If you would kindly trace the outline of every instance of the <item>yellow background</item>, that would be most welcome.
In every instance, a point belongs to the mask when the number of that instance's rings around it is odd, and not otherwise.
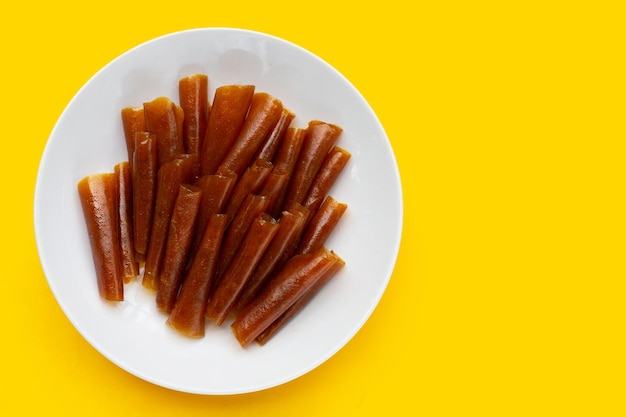
[[[0,415],[114,415],[353,416],[371,415],[468,416],[626,416],[625,319],[626,278],[625,135],[625,15],[615,2],[404,2],[278,1],[230,2],[199,1],[161,2],[124,1],[34,4],[20,1],[4,5],[0,22],[2,99],[1,238]],[[301,45],[336,67],[362,92],[384,125],[396,154],[403,183],[405,218],[401,250],[389,287],[370,320],[346,347],[320,367],[297,380],[263,392],[234,396],[210,397],[175,392],[147,383],[118,368],[93,349],[69,323],[51,294],[38,260],[33,229],[33,196],[38,163],[54,123],[77,90],[100,68],[123,52],[151,38],[179,30],[214,26],[237,27],[270,33]]]

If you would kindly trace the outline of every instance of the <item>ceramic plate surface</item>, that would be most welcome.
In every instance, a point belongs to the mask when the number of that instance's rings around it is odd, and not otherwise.
[[[400,244],[403,212],[400,179],[394,155],[383,127],[366,101],[347,79],[315,55],[287,41],[268,35],[244,30],[215,28],[190,30],[163,36],[136,47],[111,62],[91,78],[68,104],[51,133],[40,164],[35,193],[35,230],[41,262],[50,287],[65,314],[84,338],[107,358],[130,373],[158,385],[179,391],[202,394],[235,394],[262,390],[293,380],[320,365],[345,345],[365,323],[382,297],[391,276]],[[198,340],[182,337],[165,324],[166,316],[156,309],[154,295],[137,281],[125,286],[125,302],[113,304],[99,298],[89,242],[76,185],[84,176],[99,172],[111,172],[116,163],[127,159],[120,114],[122,107],[140,105],[159,96],[166,96],[178,101],[178,79],[196,72],[207,73],[211,99],[217,86],[229,84],[255,84],[256,90],[273,94],[297,115],[292,124],[303,128],[309,120],[318,119],[340,125],[344,131],[336,144],[352,152],[351,159],[329,194],[348,205],[348,209],[326,245],[346,261],[346,266],[323,289],[304,310],[263,347],[254,344],[244,349],[237,342],[227,322],[221,327],[207,323],[206,336]]]

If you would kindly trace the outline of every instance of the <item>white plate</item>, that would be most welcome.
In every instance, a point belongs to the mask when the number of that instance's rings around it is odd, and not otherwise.
[[[83,337],[107,358],[130,373],[158,385],[180,391],[204,394],[236,394],[266,389],[297,378],[321,364],[345,345],[369,318],[387,287],[396,260],[401,235],[403,211],[400,179],[394,155],[384,129],[366,101],[348,80],[321,59],[292,43],[264,34],[244,30],[216,28],[183,31],[158,38],[136,47],[111,62],[89,80],[66,107],[52,132],[41,160],[35,193],[35,230],[41,262],[50,287],[64,312]],[[126,286],[124,303],[109,304],[99,298],[88,238],[77,191],[77,182],[87,174],[111,171],[115,163],[127,159],[119,110],[126,106],[137,106],[158,96],[167,96],[177,101],[178,78],[196,72],[209,74],[211,99],[216,86],[239,83],[254,84],[257,91],[265,91],[277,97],[297,115],[292,125],[305,126],[309,120],[319,119],[340,125],[345,130],[337,143],[352,153],[352,158],[330,193],[350,206],[327,244],[346,261],[346,266],[304,310],[263,347],[254,344],[245,349],[240,348],[226,321],[221,329],[208,323],[205,339],[193,340],[179,335],[165,324],[166,317],[155,308],[154,296],[137,282]]]

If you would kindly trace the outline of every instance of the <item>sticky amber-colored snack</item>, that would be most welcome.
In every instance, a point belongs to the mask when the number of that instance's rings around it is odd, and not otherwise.
[[[132,167],[133,155],[135,147],[135,136],[137,132],[142,132],[146,131],[146,125],[143,107],[124,107],[121,111],[122,124],[127,148],[128,160]]]
[[[157,188],[153,220],[142,282],[142,286],[157,290],[163,255],[165,250],[167,235],[172,214],[178,193],[180,185],[190,182],[193,165],[198,156],[192,155],[187,155],[165,164],[159,169],[157,183]]]
[[[287,130],[285,137],[282,142],[277,154],[273,160],[273,163],[277,171],[281,173],[285,173],[291,175],[294,169],[301,151],[306,133],[306,129],[291,127]]]
[[[261,214],[266,211],[268,202],[267,198],[254,194],[249,194],[244,201],[233,219],[228,225],[222,244],[221,253],[218,268],[216,283],[219,283],[219,281],[237,252],[252,222]]]
[[[237,178],[233,175],[228,176],[218,175],[207,175],[200,178],[196,181],[195,185],[202,190],[202,197],[196,223],[196,229],[194,233],[194,238],[192,244],[192,256],[200,243],[206,227],[212,215],[222,213],[227,200],[230,195]]]
[[[123,301],[124,296],[118,223],[118,185],[116,175],[112,173],[90,175],[82,179],[78,184],[78,190],[88,233],[96,275],[99,294],[101,298],[110,301]]]
[[[272,130],[263,143],[253,158],[253,160],[258,159],[272,161],[272,160],[280,147],[282,141],[295,116],[293,112],[286,108],[283,108],[281,115]]]
[[[278,199],[282,193],[286,188],[288,184],[288,175],[283,173],[276,172],[275,170],[272,170],[265,181],[263,188],[259,192],[259,194],[265,196],[269,200],[268,205],[268,211],[277,204]]]
[[[190,250],[198,211],[201,199],[202,190],[192,185],[184,184],[180,186],[171,218],[159,281],[156,298],[157,308],[162,311],[169,313],[173,308],[186,265],[188,255]]]
[[[288,202],[293,202],[302,203],[306,196],[310,186],[314,179],[324,159],[338,138],[342,131],[339,126],[319,121],[311,121],[308,126],[302,149],[299,155],[288,190],[286,200]]]
[[[252,164],[251,164],[241,176],[237,182],[223,212],[227,215],[228,221],[230,223],[239,209],[246,197],[250,194],[256,194],[260,191],[272,169],[272,165],[270,162],[263,160],[257,160]]]
[[[324,245],[327,239],[334,229],[347,208],[347,204],[335,200],[332,196],[328,196],[315,214],[313,214],[303,233],[296,253],[302,254],[314,252]]]
[[[123,281],[127,283],[135,279],[139,273],[139,266],[136,257],[134,243],[132,182],[129,161],[124,161],[114,165],[114,172],[118,181],[118,217],[120,245]]]
[[[236,314],[251,301],[259,292],[263,286],[276,270],[282,267],[295,248],[298,240],[304,227],[308,214],[308,210],[300,205],[300,210],[287,211],[283,212],[279,220],[280,227],[276,235],[268,247],[254,272],[246,284],[235,304],[233,310]]]
[[[186,275],[172,311],[168,318],[167,323],[171,326],[187,336],[197,338],[203,337],[205,333],[205,313],[207,304],[212,286],[212,282],[216,271],[218,257],[224,231],[226,227],[226,216],[222,214],[213,214],[210,218],[205,229],[200,243]]]
[[[180,155],[185,153],[182,136],[182,128],[183,116],[182,112],[172,100],[166,97],[159,97],[143,104],[146,126],[146,130],[151,133],[155,134],[156,138],[158,161],[158,165],[160,166],[175,159]]]
[[[342,259],[335,254],[333,264],[316,282],[312,287],[307,290],[303,295],[282,314],[267,327],[255,340],[261,345],[264,345],[293,317],[300,312],[321,289],[324,285],[342,269],[345,263]]]
[[[324,247],[314,253],[294,256],[276,276],[270,280],[258,296],[243,309],[231,325],[231,329],[239,343],[244,347],[257,338],[272,322],[278,318],[319,280],[333,265],[335,255]]]
[[[237,253],[211,297],[207,305],[206,316],[220,327],[230,312],[238,296],[262,257],[266,249],[279,229],[279,223],[267,214],[262,214],[253,221]]]
[[[352,155],[345,149],[335,146],[329,152],[325,158],[317,174],[310,187],[306,197],[302,204],[309,209],[312,213],[316,212],[328,194],[332,186]]]
[[[284,202],[292,175],[304,142],[304,138],[306,134],[306,129],[293,128],[289,128],[273,161],[274,167],[273,171],[276,173],[287,175],[287,184],[276,197],[272,206],[269,210],[270,214],[276,217],[286,208]]]
[[[237,138],[220,164],[217,171],[218,173],[231,171],[238,175],[242,174],[265,139],[269,134],[279,119],[281,115],[283,108],[281,101],[274,97],[266,93],[255,93],[251,103],[249,112],[246,118]]]
[[[250,106],[255,89],[254,85],[225,85],[216,89],[207,125],[207,129],[202,147],[200,161],[201,167],[200,176],[214,174],[240,132]]]
[[[339,126],[317,120],[310,121],[306,129],[290,127],[296,116],[278,98],[263,92],[255,92],[255,85],[228,85],[217,88],[212,103],[208,100],[208,75],[195,74],[178,79],[178,104],[166,97],[158,97],[138,107],[126,107],[121,113],[129,161],[115,165],[114,174],[97,174],[78,183],[89,229],[115,218],[115,225],[90,235],[98,276],[99,291],[104,299],[123,300],[123,284],[138,274],[138,261],[145,263],[142,285],[155,290],[157,307],[168,314],[168,324],[188,337],[203,337],[206,317],[221,325],[232,311],[238,315],[231,329],[243,347],[255,339],[262,344],[310,299],[343,265],[343,261],[323,246],[348,205],[326,196],[350,156],[348,152],[333,145],[343,130]],[[110,196],[113,190],[102,185],[110,180],[108,175],[115,178],[115,206],[112,215],[109,200],[96,202],[100,194]],[[111,236],[114,232],[117,248],[110,245]]]
[[[206,132],[209,108],[208,97],[208,76],[205,74],[198,73],[179,79],[179,103],[184,113],[183,126],[183,142],[185,153],[192,154],[199,154],[202,147],[202,143]]]
[[[134,243],[135,249],[138,254],[145,255],[147,251],[152,223],[157,183],[157,175],[158,171],[157,160],[156,139],[155,135],[147,132],[137,132],[135,136],[135,151],[133,157],[132,173],[133,185],[133,211]]]

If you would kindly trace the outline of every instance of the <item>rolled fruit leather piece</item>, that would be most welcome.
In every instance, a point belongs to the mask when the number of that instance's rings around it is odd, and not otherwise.
[[[263,346],[282,328],[297,314],[302,311],[315,295],[320,292],[324,285],[340,271],[345,266],[345,261],[339,257],[336,256],[330,269],[327,270],[314,285],[307,290],[303,295],[282,314],[267,327],[256,339],[257,343]]]
[[[255,89],[255,85],[227,85],[216,88],[211,109],[207,123],[207,128],[200,155],[200,176],[215,174],[220,164],[239,134],[249,109]]]
[[[117,180],[115,173],[92,174],[82,179],[77,186],[89,238],[96,275],[98,290],[100,297],[109,301],[124,301],[124,294],[119,237],[117,201],[118,197]]]
[[[185,153],[192,154],[199,154],[202,147],[203,140],[206,133],[209,110],[208,93],[208,78],[207,74],[197,73],[179,79],[179,102],[184,114],[183,125],[183,142]]]
[[[317,212],[320,206],[328,194],[332,186],[335,182],[351,157],[351,154],[346,150],[335,145],[329,152],[325,158],[321,166],[308,191],[307,195],[302,204],[306,207],[313,213]]]
[[[310,186],[314,179],[324,159],[337,140],[343,129],[336,125],[315,120],[308,123],[307,131],[302,148],[297,161],[287,194],[286,203],[293,202],[302,203],[306,196]]]
[[[238,179],[229,198],[225,205],[224,212],[227,216],[229,224],[233,219],[243,202],[249,194],[257,194],[261,189],[272,170],[272,164],[264,160],[257,160],[250,165]]]
[[[319,280],[327,271],[333,267],[335,255],[324,247],[316,252],[292,257],[282,270],[268,282],[259,295],[243,309],[233,322],[231,328],[237,340],[244,347],[257,338],[272,322],[278,318]]]
[[[181,184],[179,189],[170,222],[158,285],[156,299],[157,308],[162,311],[168,313],[172,310],[183,276],[192,242],[196,219],[200,204],[202,192],[199,188],[188,184]]]
[[[296,253],[300,254],[314,252],[324,245],[327,239],[335,228],[347,208],[347,204],[337,201],[331,196],[327,196],[317,212],[312,216],[301,237]]]
[[[226,216],[222,214],[213,214],[210,218],[205,229],[201,240],[189,269],[184,279],[173,309],[168,318],[167,323],[185,335],[190,337],[199,338],[205,336],[205,312],[217,266],[219,251],[224,231],[226,227]]]
[[[250,107],[249,112],[247,116],[237,138],[220,164],[217,171],[218,173],[231,171],[238,175],[242,174],[265,139],[280,118],[283,108],[282,102],[269,94],[260,92],[254,94]]]
[[[143,105],[146,124],[146,130],[151,133],[155,134],[157,147],[157,158],[159,167],[166,163],[175,159],[181,154],[185,154],[182,135],[183,114],[182,109],[167,97],[157,97],[156,99],[144,103]]]
[[[222,245],[216,280],[216,284],[218,284],[222,276],[235,256],[253,221],[261,214],[266,211],[268,202],[266,197],[254,194],[249,194],[232,221],[228,223]]]
[[[157,162],[156,136],[148,132],[137,132],[135,136],[135,151],[133,157],[132,173],[133,183],[133,212],[134,244],[136,252],[144,258],[147,251],[153,217],[156,194],[158,169]]]
[[[285,203],[284,203],[294,169],[303,145],[306,130],[301,128],[295,128],[291,127],[287,131],[276,156],[273,161],[274,167],[273,172],[286,175],[287,179],[284,187],[276,197],[272,205],[267,211],[276,218],[277,218],[281,212],[287,208]]]
[[[206,227],[212,215],[222,212],[225,204],[233,189],[236,179],[234,175],[227,176],[221,175],[206,175],[196,180],[195,185],[202,190],[202,197],[198,214],[196,221],[196,226],[193,239],[191,253],[192,258],[197,248],[200,243]]]
[[[279,228],[278,222],[270,216],[264,213],[256,218],[251,225],[235,257],[228,267],[207,305],[206,316],[220,327],[231,310],[242,289],[261,259],[266,249],[277,232]]]
[[[139,273],[139,265],[136,259],[136,254],[134,244],[133,211],[133,200],[132,181],[129,161],[124,161],[115,165],[114,169],[118,182],[118,219],[121,256],[123,281],[127,283],[135,279]]]
[[[143,107],[126,107],[121,110],[121,115],[124,134],[127,150],[128,160],[131,165],[131,169],[132,171],[133,156],[135,145],[135,134],[138,132],[142,132],[146,131],[146,125]]]
[[[276,235],[272,240],[255,270],[243,289],[236,302],[233,308],[233,312],[237,314],[257,295],[274,272],[280,269],[291,255],[296,246],[308,216],[308,210],[300,205],[299,209],[283,212],[279,220],[279,229]]]
[[[190,182],[194,165],[197,159],[197,155],[183,155],[178,158],[165,164],[159,169],[157,183],[157,187],[154,213],[143,276],[142,285],[147,288],[157,289],[161,270],[161,264],[165,248],[168,230],[171,217],[179,190],[180,185]]]
[[[282,141],[295,116],[293,112],[286,108],[283,108],[281,115],[273,128],[265,140],[259,148],[253,158],[253,160],[260,159],[270,161],[272,160],[280,147]]]
[[[268,200],[268,212],[277,203],[278,199],[282,193],[286,188],[288,184],[288,175],[283,173],[275,172],[277,171],[272,170],[265,181],[263,187],[259,192],[260,195],[265,196]]]

